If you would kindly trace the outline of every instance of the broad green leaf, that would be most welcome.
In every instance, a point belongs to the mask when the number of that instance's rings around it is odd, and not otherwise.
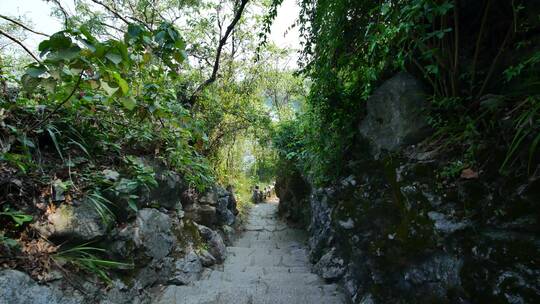
[[[65,36],[64,32],[60,32],[54,34],[50,37],[48,47],[51,49],[56,50],[65,49],[71,46],[72,42],[70,38]],[[42,51],[41,48],[40,51]]]
[[[59,58],[69,61],[75,59],[79,54],[81,50],[79,46],[78,46],[75,45],[65,49],[59,50],[57,54],[58,54]]]
[[[48,71],[47,70],[46,67],[41,65],[37,66],[35,65],[30,67],[26,70],[26,74],[32,77],[37,77]]]
[[[127,94],[129,90],[129,86],[126,80],[121,77],[120,74],[115,72],[113,75],[117,82],[120,88],[123,95]]]
[[[116,53],[110,52],[108,52],[105,56],[106,58],[115,64],[120,64],[118,63],[122,62],[122,56]]]
[[[128,28],[127,35],[132,38],[137,37],[141,34],[143,30],[142,30],[141,26],[135,24],[131,24],[127,26],[129,27]]]
[[[130,111],[134,109],[136,106],[136,101],[131,97],[124,97],[126,98],[122,98],[122,104],[126,109]]]
[[[41,84],[45,90],[49,93],[54,93],[54,91],[56,87],[56,83],[57,83],[55,79],[51,77],[44,79],[41,82]]]
[[[132,210],[136,212],[138,211],[138,206],[137,208],[136,201],[132,198],[131,197],[128,201],[128,205]]]
[[[110,86],[109,85],[106,81],[101,80],[100,82],[101,84],[101,88],[109,95],[107,96],[111,96],[120,88],[114,88]]]

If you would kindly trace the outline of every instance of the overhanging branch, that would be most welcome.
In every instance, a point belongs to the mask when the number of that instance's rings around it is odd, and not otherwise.
[[[50,36],[46,34],[41,32],[36,31],[32,29],[18,21],[6,16],[2,15],[0,15],[0,18],[4,19],[21,27],[26,30],[35,34],[40,35],[47,37],[49,37]]]
[[[211,76],[207,80],[197,87],[198,88],[194,91],[189,100],[189,104],[192,105],[195,103],[196,99],[203,90],[205,88],[211,84],[216,80],[219,69],[221,55],[223,48],[227,42],[228,38],[235,27],[237,23],[238,23],[249,0],[241,0],[239,7],[233,19],[226,29],[225,33],[221,38],[217,47],[216,56],[214,60],[214,64]]]
[[[6,37],[14,42],[23,48],[37,63],[41,64],[41,61],[20,41],[14,37],[7,33],[1,30],[0,31],[0,35],[2,35]]]

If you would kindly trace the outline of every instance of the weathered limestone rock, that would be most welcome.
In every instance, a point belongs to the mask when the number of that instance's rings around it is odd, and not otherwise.
[[[323,278],[330,281],[334,281],[340,279],[344,274],[346,269],[344,260],[340,257],[336,255],[336,249],[332,248],[331,250],[324,255],[322,257],[317,263],[314,267],[316,273],[320,275]]]
[[[54,212],[50,213],[45,221],[35,223],[33,226],[37,230],[45,237],[50,238],[66,238],[87,241],[104,236],[107,230],[107,227],[98,212],[86,201],[81,202],[76,202],[72,205],[64,204],[57,208]]]
[[[171,171],[165,170],[157,170],[155,178],[159,185],[151,191],[150,194],[149,201],[153,201],[157,202],[160,206],[169,209],[178,209],[179,205],[181,207],[180,197],[185,188],[186,188],[180,176],[176,173]]]
[[[55,293],[54,290],[46,286],[39,285],[34,281],[25,273],[15,270],[8,269],[0,271],[0,304],[71,304],[79,303],[80,299],[74,298],[64,298],[59,294]]]
[[[226,244],[228,245],[232,245],[233,242],[235,237],[235,230],[231,227],[227,225],[223,225],[220,231],[222,232],[223,238]]]
[[[191,251],[187,255],[180,259],[175,262],[175,270],[173,276],[169,281],[170,284],[179,285],[186,285],[192,282],[200,279],[203,270],[203,266],[199,257],[195,252]]]
[[[280,200],[280,203],[278,207],[278,211],[279,215],[287,219],[306,226],[309,222],[309,215],[307,212],[309,209],[309,196],[311,188],[308,182],[304,179],[300,173],[296,171],[292,171],[286,175],[280,176],[276,179],[275,191]]]
[[[216,260],[218,263],[222,263],[224,261],[226,253],[226,248],[223,240],[221,236],[215,231],[205,226],[201,225],[197,225],[199,232],[201,236],[208,244],[209,248],[208,250]]]
[[[329,193],[326,189],[316,189],[313,194],[310,201],[311,213],[312,214],[311,223],[309,227],[310,236],[309,241],[311,258],[316,261],[320,258],[324,249],[328,247],[332,240],[334,233],[330,223],[332,223],[331,214],[332,210],[327,202]]]
[[[401,72],[390,79],[380,86],[367,101],[367,115],[360,125],[360,133],[372,143],[375,154],[377,154],[383,150],[390,151],[396,151],[401,147],[408,145],[414,144],[425,138],[429,133],[426,114],[421,111],[428,108],[427,93],[420,82],[412,76],[405,72]]]
[[[460,287],[461,283],[460,272],[463,265],[463,261],[455,257],[444,254],[445,255],[435,255],[421,264],[411,266],[404,274],[404,278],[407,283],[412,285],[410,289],[414,290],[419,296],[422,293],[432,295],[434,294],[442,298],[446,295],[447,290]]]
[[[212,266],[212,265],[216,264],[216,260],[213,255],[208,252],[207,250],[203,249],[201,249],[198,255],[201,262],[203,266],[208,267]]]
[[[198,222],[206,226],[212,226],[217,222],[216,207],[209,205],[200,205],[197,212],[198,214]]]
[[[134,228],[133,241],[138,248],[143,248],[145,255],[154,259],[161,259],[169,254],[174,244],[174,238],[171,232],[171,219],[165,214],[153,208],[138,210]]]
[[[139,193],[141,206],[147,205],[151,203],[157,204],[161,207],[171,210],[176,210],[182,207],[183,202],[181,202],[182,193],[188,188],[186,184],[180,175],[164,166],[161,162],[143,157],[139,159],[144,165],[152,168],[155,174],[155,179],[157,183],[157,186],[151,189],[146,189]]]

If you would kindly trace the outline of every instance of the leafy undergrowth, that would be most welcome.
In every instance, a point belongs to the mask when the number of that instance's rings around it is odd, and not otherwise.
[[[103,250],[91,244],[73,244],[62,241],[52,242],[41,237],[32,226],[33,222],[42,219],[62,206],[82,202],[90,204],[108,226],[121,225],[126,218],[121,210],[137,209],[138,192],[156,186],[155,172],[140,159],[146,157],[154,159],[169,169],[180,172],[191,188],[201,191],[215,180],[209,164],[195,149],[193,143],[200,141],[202,136],[188,111],[176,99],[175,92],[165,84],[174,78],[184,59],[185,42],[174,27],[164,24],[152,32],[139,26],[130,25],[124,40],[99,41],[85,28],[60,32],[43,41],[39,47],[44,59],[41,63],[30,65],[20,80],[21,90],[13,100],[0,100],[0,266],[23,269],[39,280],[47,280],[52,267],[67,270],[84,270],[93,272],[107,281],[107,270],[113,268],[130,268],[130,263],[105,260]],[[118,197],[114,202],[106,197]]]

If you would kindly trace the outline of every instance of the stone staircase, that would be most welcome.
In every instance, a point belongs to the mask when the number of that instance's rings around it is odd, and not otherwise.
[[[191,285],[181,286],[170,285],[165,287],[153,301],[157,304],[277,304],[314,303],[329,304],[346,303],[346,299],[335,284],[327,284],[315,274],[311,273],[305,244],[307,236],[302,230],[290,228],[278,219],[276,214],[277,206],[275,202],[257,205],[253,208],[245,232],[236,242],[235,246],[227,248],[227,258],[223,265],[205,273],[202,280],[195,282]]]

